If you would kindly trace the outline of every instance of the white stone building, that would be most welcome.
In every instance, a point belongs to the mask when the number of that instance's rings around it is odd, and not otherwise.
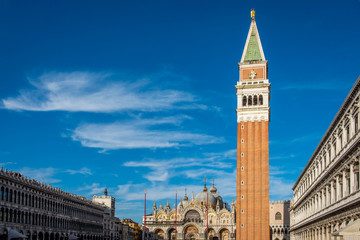
[[[86,198],[72,194],[39,182],[33,179],[28,178],[19,173],[0,169],[0,240],[6,240],[11,237],[22,236],[26,236],[27,239],[36,240],[98,240],[102,239],[103,231],[103,217],[104,207],[94,203]]]
[[[307,164],[297,180],[293,188],[294,196],[291,206],[291,239],[297,240],[308,239],[317,239],[321,240],[326,239],[360,239],[360,221],[359,223],[360,211],[359,170],[360,148],[359,118],[360,90],[360,77],[354,85]]]
[[[115,198],[111,196],[108,195],[108,191],[105,187],[104,194],[105,195],[98,196],[94,195],[93,198],[93,202],[97,204],[102,205],[104,206],[104,210],[103,215],[104,213],[103,228],[103,239],[106,240],[131,240],[131,231],[132,231],[128,226],[123,224],[119,218],[115,217]]]

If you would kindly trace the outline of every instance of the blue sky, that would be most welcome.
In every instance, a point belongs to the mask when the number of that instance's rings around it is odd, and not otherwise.
[[[292,186],[313,152],[359,74],[360,0],[339,1],[86,1],[0,1],[0,8],[0,87],[0,165],[67,191],[91,198],[93,194],[102,194],[105,185],[117,201],[117,217],[130,217],[139,222],[142,214],[144,188],[148,191],[148,213],[154,200],[174,203],[175,188],[181,197],[186,186],[188,193],[201,191],[204,177],[213,178],[220,193],[228,202],[235,198],[236,134],[236,98],[234,86],[238,78],[237,64],[240,59],[250,24],[250,9],[255,8],[258,27],[265,55],[269,62],[269,79],[271,84],[270,161],[270,200],[290,199]]]

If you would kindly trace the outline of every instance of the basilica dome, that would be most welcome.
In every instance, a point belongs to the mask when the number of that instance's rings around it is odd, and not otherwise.
[[[207,185],[205,185],[202,192],[198,193],[195,198],[195,202],[199,204],[200,205],[206,205],[207,201],[209,205],[210,206],[216,206],[217,200],[213,195],[213,194],[208,192],[206,186]]]

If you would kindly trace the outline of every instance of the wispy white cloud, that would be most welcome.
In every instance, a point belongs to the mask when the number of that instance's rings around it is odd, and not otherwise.
[[[8,161],[9,162],[1,161],[0,159],[0,167],[3,167],[9,165],[13,165],[18,164],[16,162],[12,162]]]
[[[168,159],[144,159],[140,161],[128,161],[124,163],[124,166],[129,167],[143,167],[148,168],[151,170],[142,176],[151,182],[160,181],[166,181],[171,178],[178,176],[183,176],[194,179],[205,176],[204,174],[214,174],[215,172],[219,172],[223,173],[222,169],[221,171],[212,169],[221,169],[232,168],[233,164],[230,159],[233,159],[233,150],[223,152],[215,153],[207,153],[202,157],[194,158],[190,157],[186,158],[187,157]],[[202,170],[198,168],[201,166]]]
[[[75,170],[69,169],[64,172],[66,172],[72,175],[76,174],[89,175],[93,175],[92,171],[88,168],[86,167],[84,167],[78,170]]]
[[[207,107],[198,103],[196,98],[193,94],[182,91],[170,89],[159,89],[150,84],[152,79],[144,79],[136,80],[125,77],[113,75],[105,73],[81,72],[50,72],[29,80],[33,88],[29,89],[21,90],[18,96],[6,98],[1,100],[3,107],[11,110],[24,111],[59,111],[82,112],[97,112],[105,113],[127,111],[131,110],[136,111],[143,111],[147,112],[165,110],[176,108],[198,108],[205,109]]]
[[[58,169],[49,167],[50,168],[33,168],[25,167],[21,169],[20,168],[19,172],[26,176],[30,177],[38,181],[40,181],[46,183],[57,183],[62,181],[59,179],[54,178],[54,176],[58,173]]]
[[[101,194],[104,192],[105,186],[102,186],[98,183],[91,183],[93,184],[83,186],[83,187],[78,188],[77,192],[78,191],[86,193],[86,195],[90,195]]]
[[[184,119],[184,115],[179,117],[174,117],[154,119],[146,119],[100,124],[91,124],[87,123],[79,125],[73,132],[71,137],[75,141],[81,142],[82,146],[101,149],[105,150],[124,149],[149,148],[163,148],[209,144],[222,142],[224,139],[200,133],[181,131],[169,126],[179,124]]]

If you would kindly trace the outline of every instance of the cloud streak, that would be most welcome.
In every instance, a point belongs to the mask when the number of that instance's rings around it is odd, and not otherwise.
[[[144,79],[134,80],[103,73],[83,72],[50,72],[42,75],[35,79],[29,80],[33,88],[20,91],[18,96],[6,98],[1,100],[3,107],[10,110],[23,111],[57,111],[105,113],[129,111],[138,111],[149,112],[167,110],[174,108],[190,109],[197,108],[207,108],[203,105],[196,103],[197,99],[193,94],[182,91],[170,89],[158,89],[151,85],[149,79]]]
[[[75,141],[79,141],[82,145],[86,147],[103,149],[104,151],[108,150],[123,149],[154,148],[165,148],[197,145],[219,143],[224,141],[223,139],[200,133],[188,132],[178,130],[172,126],[180,124],[184,117],[183,115],[179,117],[173,117],[153,119],[145,119],[120,122],[98,124],[96,123],[93,124],[87,123],[79,125],[73,132],[71,137]]]
[[[133,167],[137,168],[139,167],[148,168],[151,170],[142,176],[152,182],[163,182],[177,176],[185,176],[186,178],[190,178],[195,179],[199,177],[207,176],[217,174],[225,174],[224,170],[213,170],[216,169],[228,169],[233,167],[233,163],[231,160],[235,159],[234,150],[224,151],[226,152],[212,153],[206,153],[203,157],[195,158],[187,157],[189,158],[181,157],[183,158],[163,159],[162,160],[156,159],[145,159],[141,161],[129,161],[122,164],[126,167]],[[236,149],[235,152],[236,155]]]
[[[73,170],[69,169],[64,172],[66,172],[72,175],[76,174],[87,175],[93,175],[92,171],[88,168],[86,167],[84,167],[78,170]]]

